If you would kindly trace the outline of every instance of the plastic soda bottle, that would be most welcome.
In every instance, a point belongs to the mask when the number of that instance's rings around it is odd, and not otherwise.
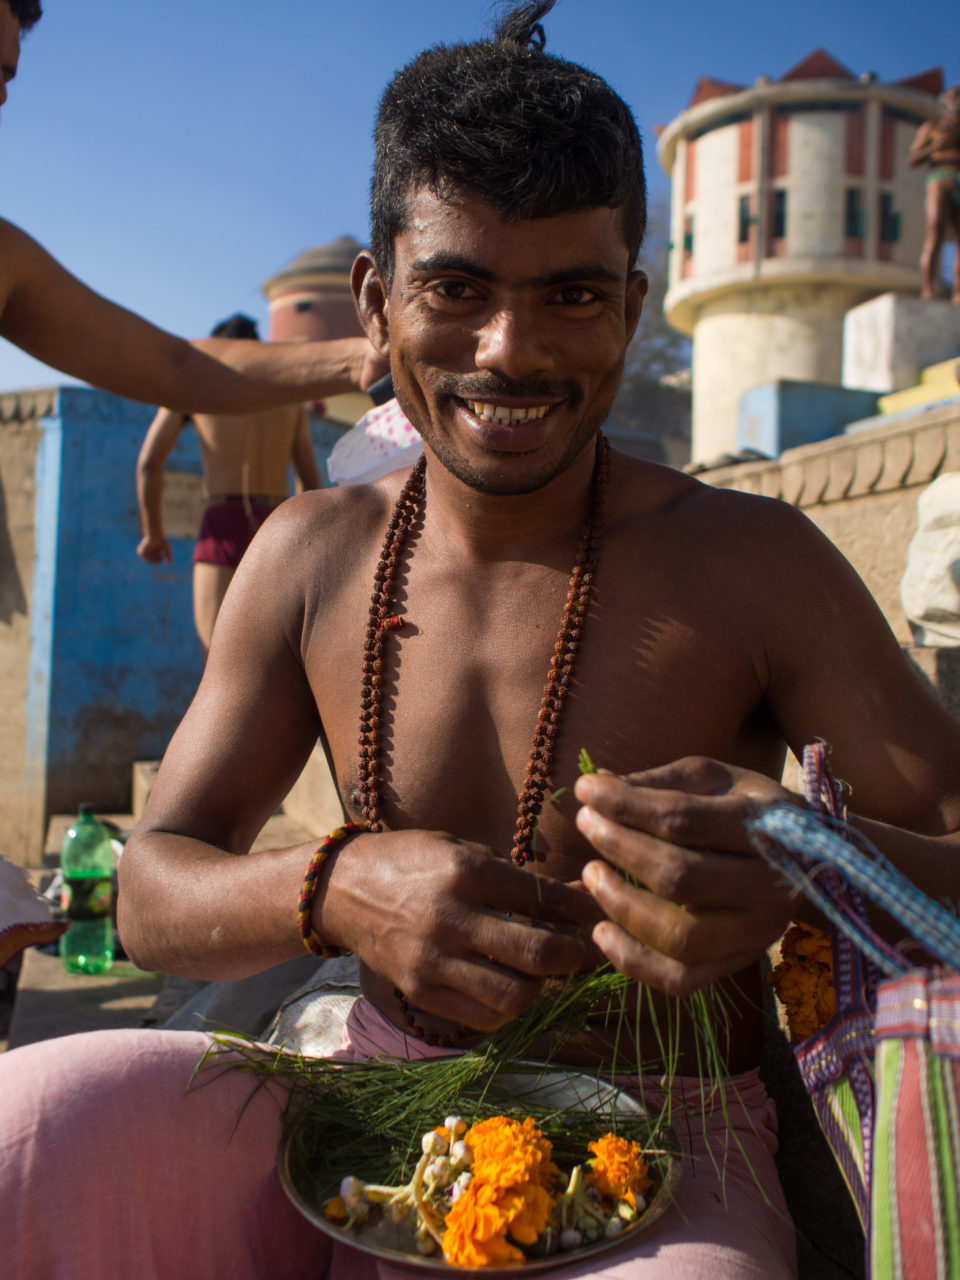
[[[72,973],[96,974],[108,971],[113,963],[112,884],[113,849],[109,832],[94,816],[92,806],[82,804],[78,818],[67,832],[61,849],[61,866],[63,877],[61,907],[70,925],[59,941],[59,950],[65,969]]]

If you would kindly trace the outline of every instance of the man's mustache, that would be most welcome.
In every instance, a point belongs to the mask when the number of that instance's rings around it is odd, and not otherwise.
[[[502,398],[532,399],[546,402],[567,401],[574,405],[579,404],[582,394],[579,385],[573,381],[538,378],[524,379],[515,379],[502,375],[464,376],[443,373],[437,380],[435,388],[437,393],[456,396],[465,400],[490,402]]]

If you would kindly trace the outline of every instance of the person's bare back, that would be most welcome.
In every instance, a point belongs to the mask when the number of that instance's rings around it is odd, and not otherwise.
[[[191,418],[197,434],[202,454],[204,496],[208,502],[214,502],[226,495],[253,496],[281,501],[288,496],[288,469],[298,443],[298,435],[303,429],[303,410],[298,405],[278,409],[239,415],[193,414]]]
[[[233,574],[258,527],[288,495],[288,469],[292,463],[299,489],[319,488],[321,481],[314,453],[306,409],[301,404],[236,415],[200,413],[188,415],[165,408],[159,409],[146,435],[137,462],[137,487],[143,535],[136,551],[148,563],[172,562],[172,551],[163,530],[163,466],[179,434],[188,421],[195,425],[201,452],[204,497],[206,505],[193,558],[193,593],[194,621],[204,654],[208,652],[216,618]],[[237,314],[215,326],[212,337],[233,339],[248,347],[259,346],[256,324],[248,317]]]

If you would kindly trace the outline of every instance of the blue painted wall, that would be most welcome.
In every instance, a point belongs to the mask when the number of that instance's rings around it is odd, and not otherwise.
[[[153,413],[152,408],[80,387],[59,389],[58,416],[44,419],[37,492],[38,533],[35,560],[28,715],[33,757],[46,756],[47,812],[69,812],[87,800],[103,811],[129,811],[131,765],[135,760],[159,757],[192,697],[202,671],[202,659],[192,624],[190,539],[172,539],[173,566],[148,567],[135,554],[139,531],[135,484],[136,457]],[[168,465],[181,471],[199,471],[199,455],[193,432],[184,432]]]
[[[87,388],[62,388],[57,391],[56,413],[41,421],[42,437],[37,456],[36,528],[27,706],[27,772],[31,787],[46,791],[46,813],[72,812],[84,801],[104,812],[129,812],[133,762],[160,757],[191,699],[202,674],[202,655],[193,626],[191,582],[193,537],[170,538],[173,564],[148,566],[135,555],[140,535],[136,488],[136,459],[155,409]],[[166,463],[167,471],[202,474],[197,435],[189,428],[181,433]],[[344,429],[313,417],[311,430],[322,473],[331,448]]]

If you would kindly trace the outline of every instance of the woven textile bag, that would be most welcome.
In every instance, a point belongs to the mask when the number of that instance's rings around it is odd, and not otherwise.
[[[867,1239],[867,1273],[874,1280],[955,1280],[960,1273],[960,922],[952,913],[919,891],[856,831],[845,827],[841,792],[827,766],[824,743],[805,749],[803,765],[807,813],[786,804],[763,811],[748,823],[752,844],[831,920],[837,1012],[820,1032],[796,1046],[795,1052],[806,1089],[856,1205]],[[868,897],[904,925],[909,937],[932,963],[920,968],[869,928],[863,898]]]

